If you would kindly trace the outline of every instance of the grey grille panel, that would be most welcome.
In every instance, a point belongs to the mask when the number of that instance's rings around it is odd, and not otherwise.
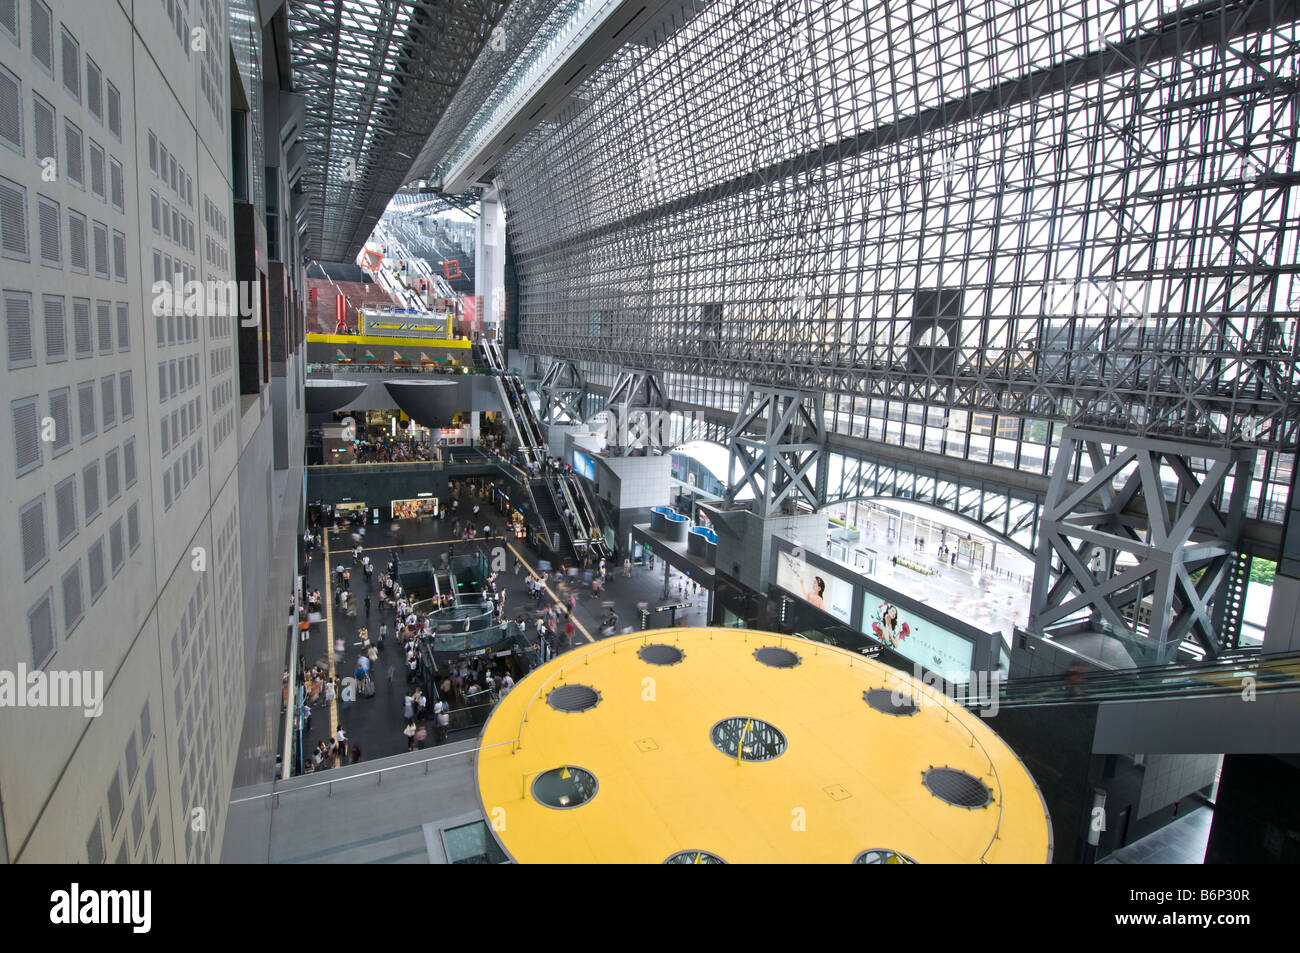
[[[76,505],[76,476],[70,476],[56,485],[54,492],[55,504],[56,532],[60,548],[78,533]]]
[[[11,369],[31,366],[35,361],[31,295],[24,293],[7,291],[4,295],[4,304],[8,358],[8,367]]]
[[[23,150],[23,135],[21,87],[17,77],[6,69],[0,66],[0,140],[21,154]]]
[[[42,457],[39,436],[39,426],[37,398],[33,396],[15,401],[11,404],[11,413],[13,424],[16,470],[16,475],[20,476],[41,465]]]
[[[29,612],[28,620],[30,641],[32,649],[33,662],[36,667],[43,667],[54,653],[55,647],[55,637],[52,592],[48,590]]]
[[[0,247],[6,257],[28,260],[28,253],[26,189],[6,179],[0,179]]]
[[[43,309],[46,362],[63,361],[67,356],[67,337],[65,303],[61,296],[45,295],[42,302]]]
[[[72,443],[72,432],[70,398],[70,391],[67,387],[50,392],[49,397],[49,415],[53,422],[54,430],[54,437],[52,449],[54,455],[58,455],[70,447]]]
[[[48,560],[48,551],[45,512],[45,498],[43,494],[28,503],[20,511],[20,536],[25,579],[29,577]]]
[[[41,264],[61,268],[61,240],[60,227],[61,209],[57,203],[43,196],[38,196],[38,223]]]
[[[61,582],[63,603],[64,625],[65,636],[71,632],[84,616],[84,602],[79,559],[63,576]]]

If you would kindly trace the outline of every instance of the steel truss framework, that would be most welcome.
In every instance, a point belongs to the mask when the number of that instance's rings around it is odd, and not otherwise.
[[[620,373],[611,390],[604,411],[606,415],[606,440],[609,448],[624,455],[631,455],[639,451],[647,453],[664,447],[668,441],[668,404],[658,381],[654,375],[638,371],[625,371]]]
[[[747,389],[739,414],[726,439],[730,452],[729,472],[734,475],[725,497],[727,504],[733,503],[742,488],[749,487],[755,496],[751,506],[756,514],[765,517],[785,512],[801,500],[815,510],[823,504],[825,497],[825,432],[822,402],[819,395],[752,386]]]
[[[580,370],[572,362],[556,361],[547,369],[538,389],[541,399],[541,417],[544,422],[550,424],[570,424],[583,422],[582,401],[585,386]]]
[[[1031,630],[1043,632],[1086,609],[1092,622],[1102,624],[1138,651],[1138,659],[1155,664],[1172,661],[1180,644],[1190,635],[1211,658],[1230,646],[1234,631],[1224,623],[1240,609],[1232,603],[1242,594],[1233,584],[1238,563],[1241,499],[1250,483],[1252,454],[1225,448],[1209,450],[1163,441],[1136,438],[1107,460],[1104,448],[1113,435],[1070,429],[1065,434],[1042,515],[1029,623]],[[1071,457],[1088,455],[1095,469],[1092,477],[1078,488],[1067,483]],[[1178,489],[1170,498],[1159,476],[1165,466],[1177,473]],[[1208,473],[1199,478],[1188,463],[1191,454],[1208,455]],[[1217,489],[1227,484],[1228,505],[1221,510],[1213,505]],[[1053,562],[1061,567],[1051,584]]]
[[[1278,0],[1216,4],[1091,0],[1047,4],[1002,0],[939,0],[882,6],[855,0],[725,0],[707,5],[672,35],[625,48],[582,86],[553,124],[536,130],[507,156],[500,169],[520,286],[521,347],[588,365],[633,366],[660,374],[669,395],[711,380],[734,411],[740,382],[825,393],[830,430],[932,452],[939,472],[949,457],[1047,473],[1065,425],[1085,425],[1111,433],[1110,450],[1140,436],[1258,450],[1246,515],[1277,522],[1285,509],[1298,430],[1296,165],[1300,2]],[[1073,479],[1087,479],[1093,463],[1085,454]]]
[[[508,4],[505,0],[296,0],[289,7],[294,88],[308,97],[301,141],[308,151],[302,189],[317,199],[305,245],[321,260],[352,261],[395,191],[407,181],[416,159]]]

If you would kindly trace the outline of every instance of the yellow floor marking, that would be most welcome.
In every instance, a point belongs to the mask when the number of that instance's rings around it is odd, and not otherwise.
[[[332,599],[332,593],[330,555],[328,533],[324,535],[325,587],[324,597],[326,609],[326,624],[328,677],[331,681],[335,678],[336,672],[334,658],[334,632],[333,627],[334,607]],[[329,704],[329,737],[336,737],[338,720],[337,696]],[[340,761],[335,764],[347,763]]]
[[[556,595],[547,582],[545,575],[534,569],[530,563],[507,540],[507,547],[534,577],[540,578],[544,589],[556,603],[565,604],[563,599]],[[567,617],[572,620],[577,630],[590,644],[596,641],[576,617],[574,613],[570,612]]]

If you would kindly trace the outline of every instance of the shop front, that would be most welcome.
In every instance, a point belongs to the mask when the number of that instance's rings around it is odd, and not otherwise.
[[[413,499],[395,499],[390,502],[390,518],[394,520],[401,519],[413,519],[429,517],[437,517],[439,512],[439,500],[431,494],[426,494]]]

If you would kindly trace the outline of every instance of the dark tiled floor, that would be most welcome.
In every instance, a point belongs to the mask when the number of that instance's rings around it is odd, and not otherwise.
[[[366,624],[372,639],[377,638],[380,622],[388,623],[389,634],[376,667],[375,696],[359,698],[346,709],[336,700],[337,721],[331,726],[329,708],[322,703],[313,709],[306,750],[308,759],[318,740],[329,738],[340,725],[367,760],[407,751],[402,713],[405,683],[403,659],[394,648],[394,622],[390,612],[380,616],[377,581],[369,588],[359,567],[352,569],[350,529],[345,529],[328,535],[329,565],[318,550],[308,565],[308,590],[318,588],[326,596],[325,576],[341,559],[351,572],[350,586],[358,604],[352,613],[343,613],[326,597],[325,613],[332,618],[334,638],[345,641],[344,661],[335,667],[339,678],[352,674],[360,651],[358,629]],[[592,598],[589,586],[556,586],[553,571],[546,585],[555,599],[567,599],[572,591],[579,596],[574,614],[578,644],[598,637],[606,608],[613,607],[618,616],[618,632],[639,627],[637,604],[644,602],[652,609],[662,604],[691,603],[690,608],[676,612],[676,625],[707,625],[708,594],[673,570],[669,582],[669,597],[664,598],[664,565],[660,560],[653,569],[633,566],[627,578],[621,565],[607,569],[607,583],[598,599]],[[494,548],[502,546],[502,539],[466,543],[452,540],[452,517],[445,521],[401,522],[368,526],[362,545],[374,564],[383,568],[395,548],[402,560],[439,559],[449,544],[457,555],[479,549],[491,560]],[[527,598],[526,578],[528,569],[536,569],[540,556],[524,540],[508,539],[504,570],[497,578],[506,595],[506,612],[512,619],[522,612],[531,628],[538,615],[538,606]],[[298,652],[307,665],[330,663],[326,621],[313,625],[308,639],[298,641]],[[667,627],[672,613],[650,613],[650,628]],[[478,728],[452,733],[451,740],[476,736]],[[513,570],[514,556],[520,556],[526,568],[516,574]],[[484,502],[470,498],[461,504],[464,509],[477,502],[486,509]],[[368,617],[364,605],[365,595],[371,595],[371,609]],[[500,526],[501,516],[492,512],[490,521]],[[388,668],[394,669],[390,686]]]

